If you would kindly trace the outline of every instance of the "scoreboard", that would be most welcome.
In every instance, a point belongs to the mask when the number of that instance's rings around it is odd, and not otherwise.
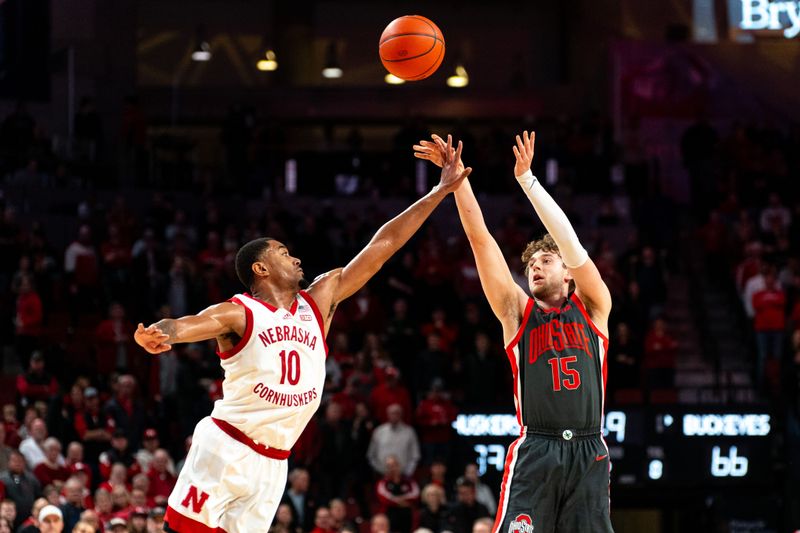
[[[724,410],[678,406],[659,408],[635,407],[609,411],[605,415],[603,433],[609,449],[612,485],[639,487],[714,487],[755,485],[769,483],[771,477],[773,428],[770,415],[759,411]],[[508,445],[520,435],[515,414],[460,414],[452,425],[459,438],[462,458],[476,462],[485,483],[497,489],[500,483]]]

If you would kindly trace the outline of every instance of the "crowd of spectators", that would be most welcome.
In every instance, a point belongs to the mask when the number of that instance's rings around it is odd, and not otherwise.
[[[159,531],[168,495],[191,442],[193,428],[221,395],[221,375],[213,342],[176,346],[173,351],[154,358],[139,350],[131,338],[136,323],[193,313],[242,291],[232,265],[237,249],[249,239],[267,235],[284,242],[312,276],[348,262],[387,218],[379,202],[363,213],[337,211],[331,202],[319,201],[314,210],[294,211],[290,202],[271,202],[251,218],[227,194],[185,196],[137,187],[138,195],[92,194],[73,207],[69,221],[75,237],[63,246],[55,243],[45,222],[20,223],[17,211],[31,187],[49,187],[52,195],[71,182],[49,178],[36,182],[10,179],[0,204],[0,330],[7,368],[20,368],[17,378],[7,377],[0,438],[0,527],[47,529],[47,521],[61,520],[65,531]],[[430,223],[367,286],[340,306],[328,337],[327,379],[322,407],[292,451],[288,490],[273,527],[275,532],[406,531],[419,527],[438,532],[489,531],[496,504],[494,490],[481,482],[476,465],[460,451],[451,424],[459,412],[512,412],[511,377],[502,345],[502,334],[484,299],[469,248],[461,232]],[[613,193],[631,199],[633,221],[626,221],[609,196],[596,213],[569,212],[614,295],[609,377],[609,401],[646,401],[643,385],[651,380],[669,389],[670,379],[650,370],[674,367],[676,345],[662,316],[666,302],[670,244],[646,219],[648,197],[633,197],[623,187]],[[567,201],[569,185],[577,189],[610,155],[593,151],[604,137],[595,117],[573,124],[553,120],[536,153],[562,160],[561,198]],[[520,284],[526,286],[519,257],[527,241],[544,233],[526,203],[505,209],[502,226],[492,229]],[[2,154],[27,153],[40,164],[48,150],[38,151],[34,124],[20,107],[3,125],[4,140],[29,138],[28,149],[4,144]],[[605,238],[602,230],[630,222],[640,227],[621,248]],[[477,165],[511,175],[491,149],[476,155]],[[28,163],[4,158],[6,175],[14,175]],[[614,184],[594,180],[592,193],[610,194]],[[51,161],[43,176],[57,176],[60,165]],[[511,131],[502,140],[509,161]]]

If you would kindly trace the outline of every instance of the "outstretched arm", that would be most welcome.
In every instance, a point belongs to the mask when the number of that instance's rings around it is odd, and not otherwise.
[[[566,215],[531,172],[531,165],[534,153],[535,132],[529,135],[526,130],[522,136],[516,136],[517,145],[512,148],[516,157],[515,176],[528,197],[541,221],[558,246],[562,259],[569,270],[576,284],[576,293],[586,305],[591,316],[604,327],[612,306],[610,293],[597,268],[580,242]]]
[[[457,188],[471,172],[471,168],[465,169],[458,164],[462,147],[460,141],[457,148],[443,166],[440,181],[430,192],[381,227],[364,249],[343,268],[332,271],[316,279],[308,290],[318,303],[325,317],[326,323],[330,320],[332,312],[338,303],[356,292],[367,283],[393,254],[402,247],[419,228],[445,196]]]
[[[485,223],[480,207],[468,181],[464,181],[454,193],[460,219],[474,255],[482,287],[493,312],[503,326],[505,339],[510,340],[516,332],[528,298],[522,289],[514,281],[508,266],[497,243],[490,233]],[[433,135],[434,142],[422,141],[414,147],[416,157],[440,165],[446,153],[447,147],[439,136]]]
[[[198,314],[186,316],[176,319],[163,319],[147,327],[140,323],[134,335],[135,341],[147,351],[152,354],[158,354],[171,350],[174,343],[191,343],[215,338],[223,339],[233,334],[242,337],[246,328],[246,314],[242,306],[229,302],[223,302],[209,307]]]

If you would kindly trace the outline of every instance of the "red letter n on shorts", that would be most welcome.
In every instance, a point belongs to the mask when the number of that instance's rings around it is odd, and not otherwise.
[[[205,503],[209,497],[209,494],[205,492],[201,492],[200,496],[198,496],[198,490],[195,486],[191,485],[187,494],[183,501],[181,503],[182,506],[188,508],[191,502],[191,507],[194,513],[200,513]]]

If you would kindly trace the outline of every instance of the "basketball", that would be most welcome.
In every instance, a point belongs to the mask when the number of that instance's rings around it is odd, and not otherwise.
[[[390,73],[404,80],[413,81],[425,79],[435,72],[443,60],[445,51],[445,43],[441,30],[430,20],[420,15],[407,15],[395,19],[384,29],[379,42],[379,55],[384,66]]]

